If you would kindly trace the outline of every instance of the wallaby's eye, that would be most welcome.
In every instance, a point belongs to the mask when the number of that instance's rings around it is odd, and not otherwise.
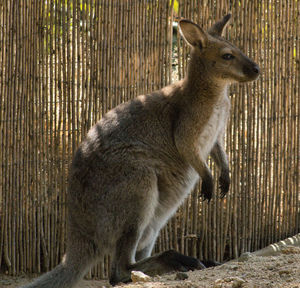
[[[231,54],[227,53],[227,54],[222,55],[222,58],[226,60],[231,60],[235,58],[235,56]]]

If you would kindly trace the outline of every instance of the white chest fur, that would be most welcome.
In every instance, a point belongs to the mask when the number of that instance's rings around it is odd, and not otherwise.
[[[199,136],[198,141],[199,152],[203,160],[206,160],[217,139],[220,134],[224,134],[228,118],[230,107],[230,101],[227,95],[225,95],[214,107],[211,115],[204,126]]]

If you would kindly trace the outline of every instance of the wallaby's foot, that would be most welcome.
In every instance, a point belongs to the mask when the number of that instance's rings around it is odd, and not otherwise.
[[[221,172],[221,176],[219,178],[219,186],[221,190],[221,198],[225,198],[223,197],[228,193],[230,185],[230,180],[229,171],[227,170]]]
[[[165,266],[165,273],[176,271],[186,272],[191,270],[195,270],[204,269],[205,267],[197,258],[186,256],[173,250],[169,250],[159,255],[158,260],[159,261]]]
[[[201,260],[201,262],[206,268],[218,266],[223,264],[217,261],[211,260]]]
[[[202,269],[206,268],[199,260],[193,257],[183,255],[173,250],[169,250],[145,259],[131,265],[126,269],[122,269],[114,270],[110,278],[110,284],[115,285],[121,282],[126,283],[131,281],[131,271],[133,270],[140,271],[150,276],[155,276],[177,271],[186,272],[191,270]]]
[[[204,178],[203,180],[202,178],[201,193],[202,198],[203,196],[203,201],[208,200],[209,203],[211,199],[214,191],[214,184],[212,178]]]

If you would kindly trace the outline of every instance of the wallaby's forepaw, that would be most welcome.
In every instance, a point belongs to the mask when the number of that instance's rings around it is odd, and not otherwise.
[[[209,179],[204,179],[202,180],[201,191],[201,196],[203,197],[203,201],[208,200],[209,203],[211,199],[214,191],[214,185],[212,179],[208,178]]]
[[[186,272],[191,270],[195,270],[204,269],[205,267],[199,260],[193,257],[183,255],[173,250],[169,250],[169,251],[164,252],[159,256],[160,260],[161,261],[167,266],[168,266],[170,270],[177,271]]]
[[[226,172],[222,172],[220,177],[219,180],[219,186],[221,190],[221,198],[224,198],[227,193],[228,193],[230,186],[230,180],[229,171],[224,171]]]

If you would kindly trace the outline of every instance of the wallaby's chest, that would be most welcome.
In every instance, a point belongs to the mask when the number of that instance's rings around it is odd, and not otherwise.
[[[227,123],[230,107],[230,100],[226,97],[212,108],[211,112],[208,116],[198,136],[197,143],[199,150],[200,154],[202,155],[203,159],[207,159],[207,158],[213,147],[216,142],[219,135],[224,132]]]

